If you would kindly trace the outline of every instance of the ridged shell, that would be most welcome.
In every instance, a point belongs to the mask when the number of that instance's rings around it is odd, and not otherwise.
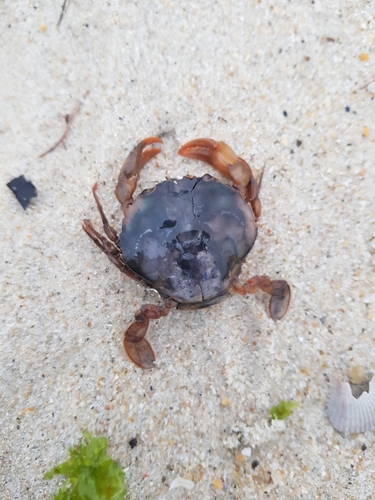
[[[357,399],[352,395],[350,384],[335,380],[332,387],[330,397],[327,408],[328,415],[333,426],[337,430],[343,433],[359,433],[375,429],[375,377],[373,377],[369,383],[369,392],[364,391]]]

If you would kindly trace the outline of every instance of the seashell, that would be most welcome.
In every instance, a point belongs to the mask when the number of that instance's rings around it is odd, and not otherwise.
[[[327,407],[327,412],[330,420],[334,428],[340,432],[345,433],[359,433],[375,429],[375,377],[373,377],[364,391],[357,398],[353,396],[352,389],[349,383],[342,382],[338,380],[334,381]]]
[[[243,453],[241,454],[248,458],[251,457],[252,451],[253,450],[249,447],[245,447],[246,448],[243,448],[241,453]]]
[[[365,372],[365,368],[361,365],[355,365],[350,368],[348,375],[349,375],[349,379],[351,384],[360,384],[364,383],[368,379]]]
[[[169,489],[177,488],[178,487],[182,487],[190,490],[191,489],[193,488],[195,484],[194,482],[183,478],[179,476],[177,476],[172,482]]]

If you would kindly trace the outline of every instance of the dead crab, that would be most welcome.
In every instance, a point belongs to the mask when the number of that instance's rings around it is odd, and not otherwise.
[[[159,137],[150,137],[138,144],[125,160],[120,172],[115,194],[121,205],[124,216],[120,237],[109,224],[97,195],[97,184],[92,189],[107,238],[97,232],[89,220],[83,220],[83,229],[94,242],[123,273],[146,286],[157,290],[163,300],[163,305],[144,304],[135,314],[135,319],[125,332],[124,345],[126,352],[135,365],[145,369],[154,368],[155,355],[149,343],[145,338],[150,320],[166,316],[172,308],[187,309],[204,308],[220,302],[235,292],[242,295],[253,293],[260,289],[270,295],[269,309],[271,317],[275,320],[281,319],[287,311],[290,300],[290,287],[285,280],[272,280],[266,276],[254,276],[242,285],[237,282],[242,263],[253,246],[257,236],[257,221],[261,213],[261,204],[259,198],[261,175],[258,181],[254,178],[250,166],[235,154],[227,144],[208,139],[196,139],[181,147],[178,154],[187,157],[200,160],[209,164],[232,182],[232,186],[221,182],[207,174],[200,178],[188,176],[180,180],[168,179],[152,188],[144,191],[133,201],[133,197],[142,167],[162,150],[146,147],[153,143],[163,143]]]

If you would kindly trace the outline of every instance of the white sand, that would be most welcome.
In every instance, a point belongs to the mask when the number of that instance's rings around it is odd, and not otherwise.
[[[43,481],[43,472],[67,458],[67,447],[79,441],[82,428],[109,438],[111,454],[125,467],[130,500],[175,499],[371,499],[375,490],[375,462],[374,433],[342,437],[331,425],[324,410],[332,377],[344,379],[353,362],[374,373],[375,131],[375,95],[360,87],[374,80],[374,8],[372,2],[203,1],[197,2],[69,2],[60,28],[56,27],[61,5],[14,1],[1,5],[0,95],[2,278],[0,353],[0,500],[52,498],[58,482]],[[148,336],[157,356],[158,370],[137,370],[125,357],[120,338],[140,304],[158,301],[156,294],[122,276],[81,230],[81,220],[88,216],[100,228],[90,188],[96,180],[106,212],[119,230],[122,216],[113,193],[120,165],[133,146],[148,135],[166,134],[163,153],[145,168],[139,185],[140,191],[169,176],[214,172],[199,162],[176,157],[178,146],[200,136],[225,141],[258,171],[266,164],[262,190],[263,210],[259,238],[242,271],[244,280],[257,273],[288,279],[292,287],[292,304],[288,315],[276,325],[268,316],[266,295],[235,297],[203,311],[175,312],[153,324]],[[22,174],[34,182],[40,194],[25,213],[5,183]],[[43,159],[37,158],[64,133],[64,115],[72,111],[81,99],[83,103],[65,144]],[[268,409],[283,399],[298,401],[298,407],[289,420],[268,424]],[[195,482],[193,490],[168,488],[177,475]],[[251,457],[239,462],[238,454],[244,447],[251,448]],[[136,436],[139,444],[132,450],[127,442]],[[370,55],[368,61],[359,60],[361,53]],[[250,465],[254,459],[260,463],[254,471]]]

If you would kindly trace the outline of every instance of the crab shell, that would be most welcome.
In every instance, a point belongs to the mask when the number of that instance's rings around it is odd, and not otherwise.
[[[257,228],[251,206],[246,203],[238,191],[229,185],[223,183],[206,174],[202,177],[185,177],[180,180],[167,180],[140,194],[129,208],[123,223],[120,239],[123,258],[131,270],[144,279],[145,283],[154,288],[165,298],[169,298],[179,303],[179,307],[185,309],[206,307],[225,299],[229,288],[240,272],[242,263],[253,246],[257,236]]]
[[[261,290],[270,295],[269,308],[271,319],[280,320],[288,310],[291,295],[290,286],[285,280],[272,280],[267,276],[254,276],[241,285],[237,281],[242,263],[254,244],[257,236],[256,222],[261,214],[261,203],[259,197],[262,175],[255,179],[250,166],[225,143],[203,138],[188,142],[179,149],[178,154],[190,158],[201,160],[210,165],[233,183],[232,187],[206,175],[201,178],[189,176],[179,180],[168,180],[159,184],[155,188],[144,191],[135,201],[133,197],[141,171],[145,164],[157,155],[161,150],[149,145],[163,142],[159,137],[149,137],[140,142],[129,154],[121,167],[115,192],[124,215],[121,237],[109,223],[96,192],[97,184],[93,185],[93,194],[102,222],[106,237],[99,233],[89,219],[84,219],[82,227],[87,234],[117,268],[130,278],[156,289],[164,299],[162,305],[144,304],[135,312],[134,319],[124,334],[124,350],[135,365],[144,369],[154,368],[155,354],[146,336],[150,320],[155,320],[168,315],[172,308],[190,309],[207,307],[223,300],[230,293],[249,294]]]

